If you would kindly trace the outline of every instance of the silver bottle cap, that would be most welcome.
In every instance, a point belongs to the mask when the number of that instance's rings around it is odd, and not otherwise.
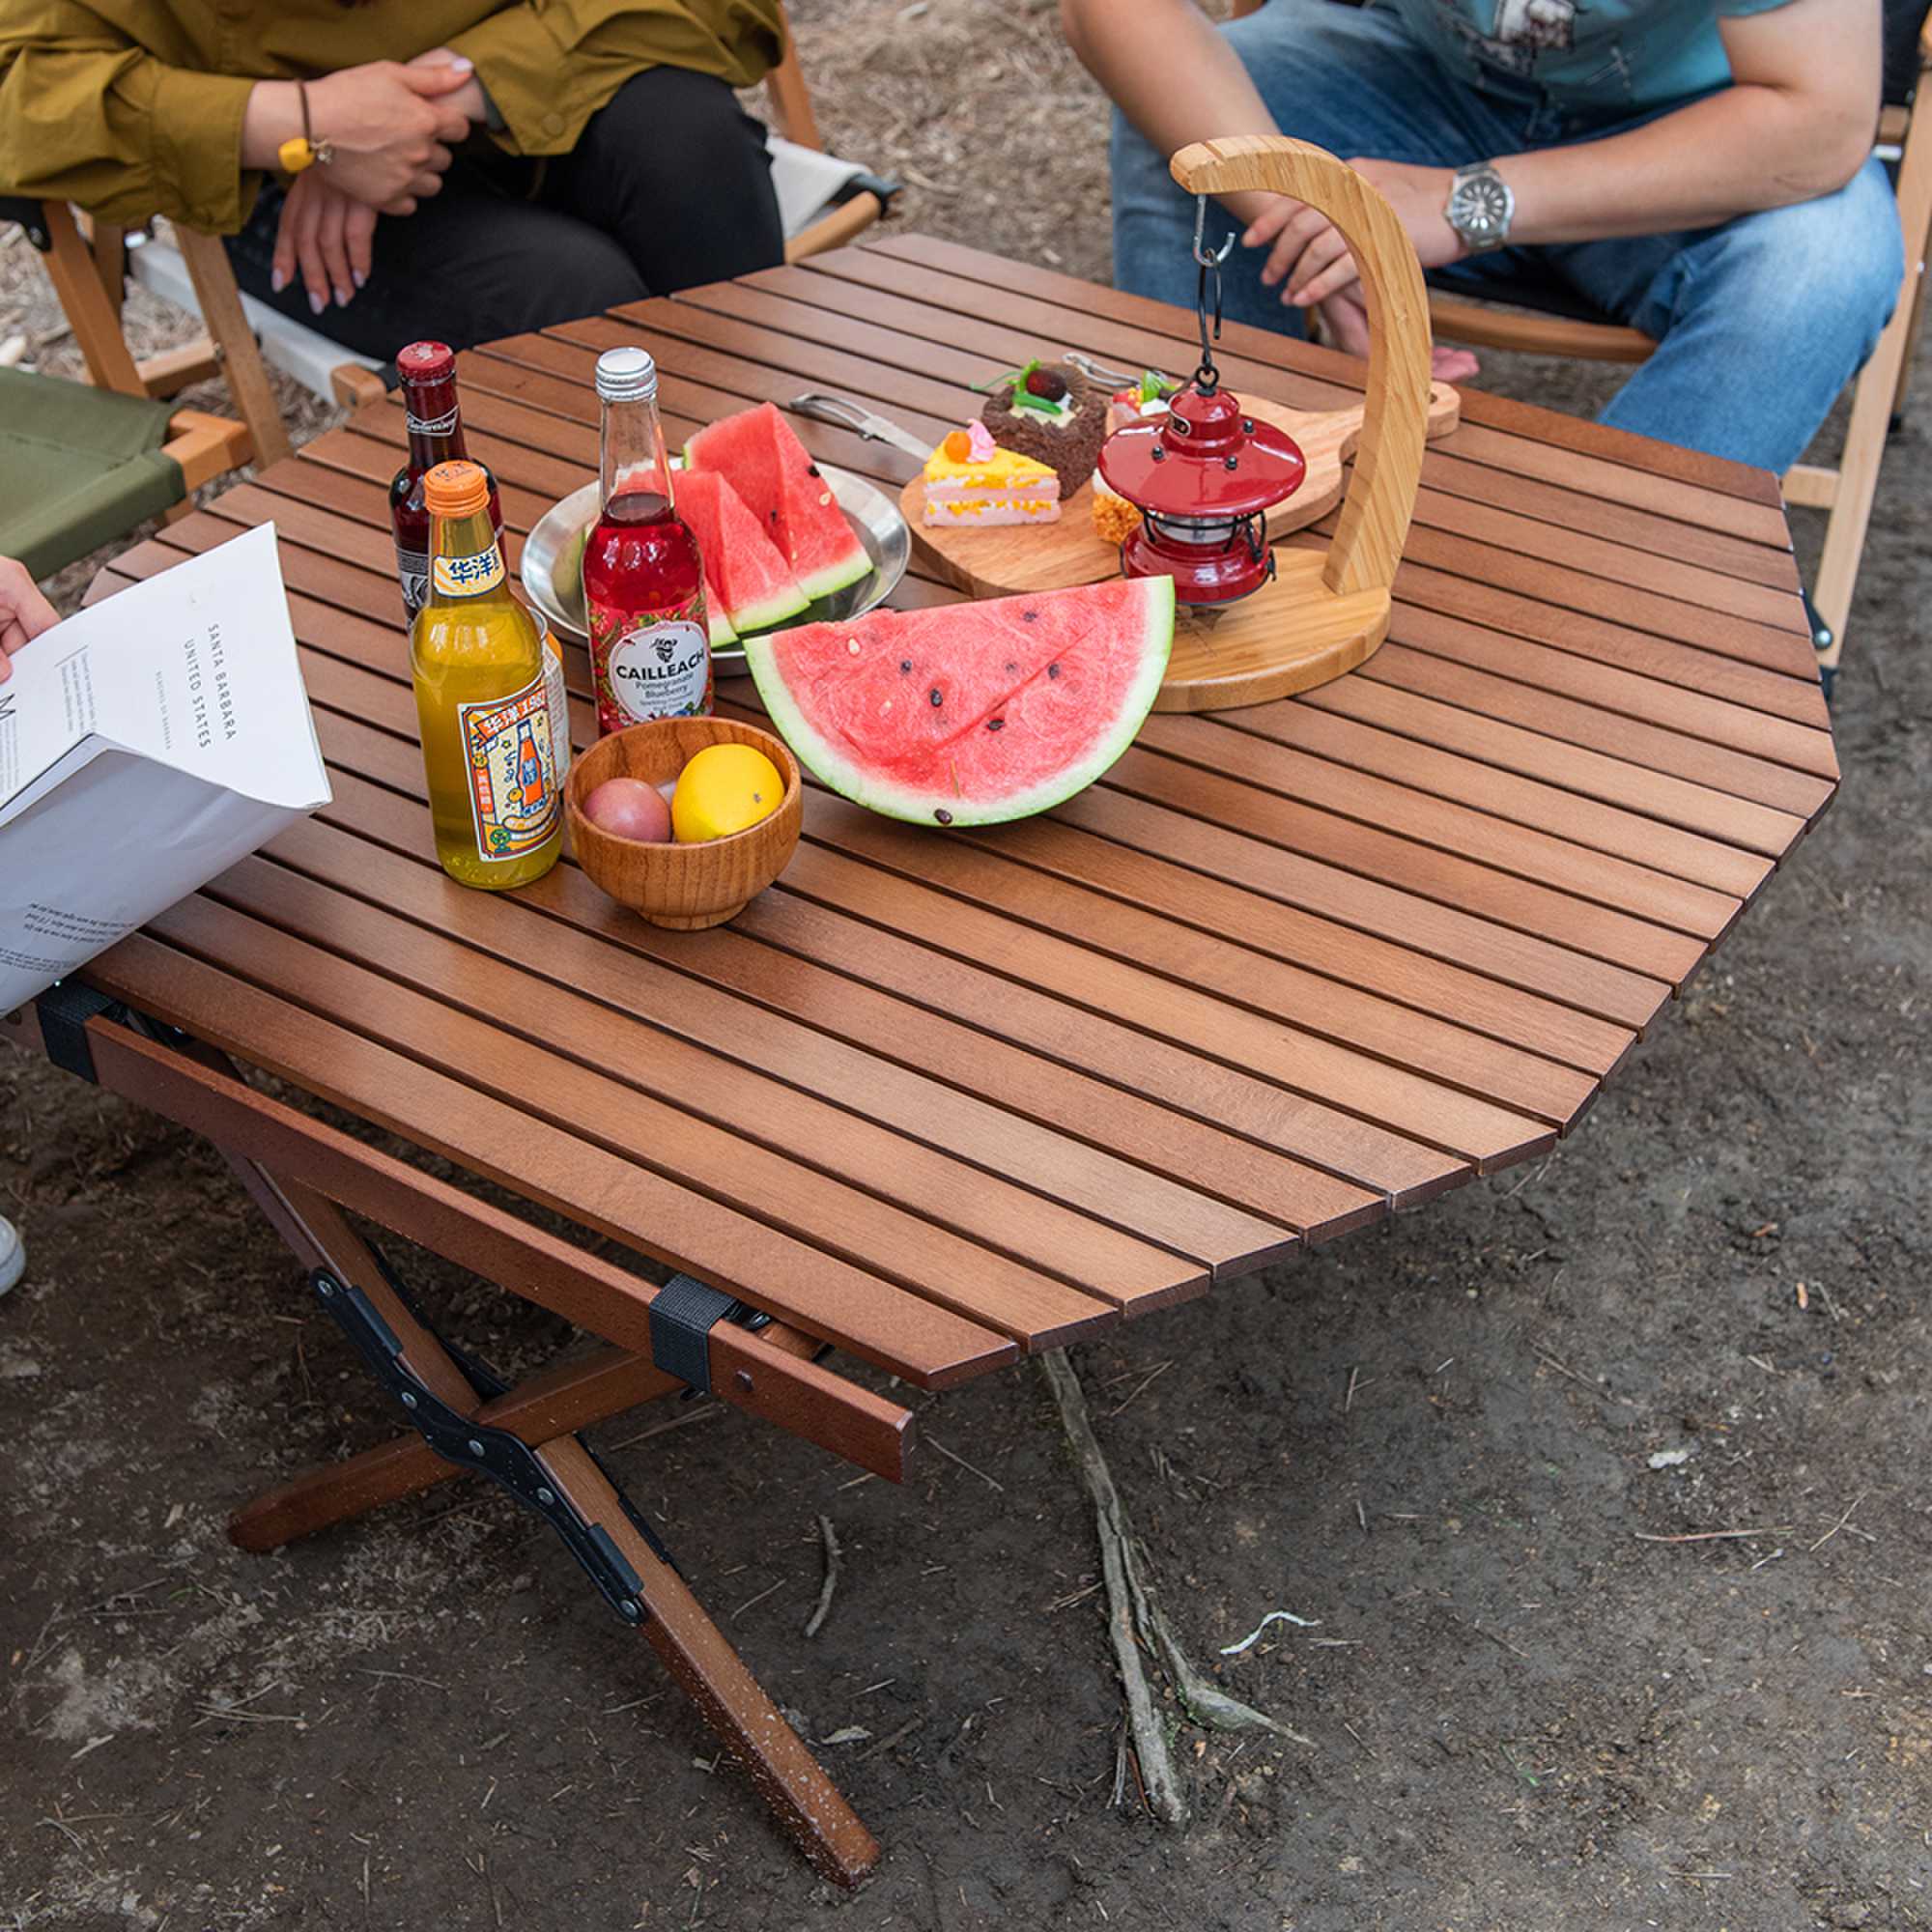
[[[605,351],[598,358],[595,373],[595,388],[600,399],[611,402],[629,402],[654,398],[657,392],[657,369],[651,354],[640,347],[625,346]]]

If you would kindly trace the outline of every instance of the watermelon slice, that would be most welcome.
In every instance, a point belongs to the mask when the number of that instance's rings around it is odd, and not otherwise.
[[[704,564],[712,644],[729,641],[748,630],[769,628],[805,610],[809,602],[784,559],[727,480],[715,472],[688,469],[675,472],[675,507],[696,535]]]
[[[1047,810],[1094,781],[1119,758],[1144,723],[1165,676],[1173,638],[1174,580],[1159,576],[905,612],[882,610],[844,622],[810,624],[745,640],[747,660],[771,719],[803,762],[823,781],[853,801],[888,815],[926,824],[987,825]]]
[[[767,402],[706,426],[694,436],[685,451],[687,469],[723,474],[753,513],[783,556],[809,601],[823,598],[867,575],[871,561],[810,456],[776,406]]]

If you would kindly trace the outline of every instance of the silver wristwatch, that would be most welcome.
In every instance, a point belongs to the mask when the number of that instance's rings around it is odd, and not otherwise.
[[[1494,249],[1506,244],[1515,210],[1514,193],[1491,162],[1484,162],[1457,169],[1453,177],[1444,216],[1471,253]]]

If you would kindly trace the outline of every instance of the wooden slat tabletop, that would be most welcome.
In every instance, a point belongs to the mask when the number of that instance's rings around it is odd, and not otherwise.
[[[1106,779],[1046,819],[950,835],[880,819],[813,787],[798,858],[732,925],[698,934],[657,932],[612,905],[568,862],[512,900],[451,886],[434,862],[384,492],[404,445],[401,409],[384,402],[120,559],[99,586],[108,592],[272,518],[334,803],[95,963],[101,987],[467,1169],[688,1270],[917,1383],[935,1387],[1180,1298],[1554,1144],[1833,796],[1838,775],[1775,482],[1758,472],[1468,391],[1461,429],[1430,448],[1388,644],[1359,671],[1302,698],[1221,715],[1157,717]],[[514,567],[534,520],[595,470],[594,356],[613,342],[642,340],[659,359],[668,432],[813,386],[858,398],[932,440],[978,410],[971,384],[1033,355],[1078,348],[1115,365],[1188,366],[1191,316],[916,235],[493,345],[460,358],[469,444],[498,475]],[[1231,327],[1223,365],[1230,384],[1309,409],[1352,400],[1361,369],[1328,353]],[[835,428],[797,424],[815,454],[897,489],[913,460]],[[582,652],[568,654],[576,738],[595,731]],[[956,593],[915,569],[898,601],[942,604]]]

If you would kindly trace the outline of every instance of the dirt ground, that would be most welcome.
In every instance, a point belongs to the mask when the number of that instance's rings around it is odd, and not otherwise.
[[[1558,1154],[1074,1353],[1105,1445],[1191,1653],[1313,1743],[1240,1742],[1175,1725],[1198,1822],[1181,1836],[1114,1799],[1122,1701],[1104,1637],[1093,1527],[1042,1382],[1027,1369],[916,1404],[928,1444],[899,1491],[708,1403],[632,1416],[595,1434],[703,1596],[888,1847],[877,1876],[849,1899],[811,1879],[678,1695],[540,1526],[493,1493],[455,1485],[270,1559],[241,1555],[222,1533],[229,1507],[288,1471],[384,1438],[394,1425],[240,1192],[188,1138],[41,1066],[0,1053],[0,1206],[28,1231],[31,1274],[0,1317],[0,1932],[311,1927],[596,1932],[663,1927],[1477,1932],[1757,1932],[1932,1926],[1932,1336],[1925,1305],[1931,1115],[1921,1046],[1932,951],[1929,380],[1889,458],[1837,706],[1844,795],[1693,988]],[[799,0],[795,10],[829,132],[907,180],[906,221],[1095,275],[1106,271],[1103,113],[1038,6]],[[566,1342],[559,1324],[407,1256],[406,1270],[476,1350],[514,1373]],[[0,243],[0,338],[23,330],[43,366],[67,353],[24,245]],[[1511,392],[1587,408],[1593,379],[1522,362],[1485,373]],[[845,1545],[843,1577],[824,1630],[801,1634],[819,1582],[818,1515]],[[1293,1613],[1237,1659],[1216,1658],[1276,1608]]]

